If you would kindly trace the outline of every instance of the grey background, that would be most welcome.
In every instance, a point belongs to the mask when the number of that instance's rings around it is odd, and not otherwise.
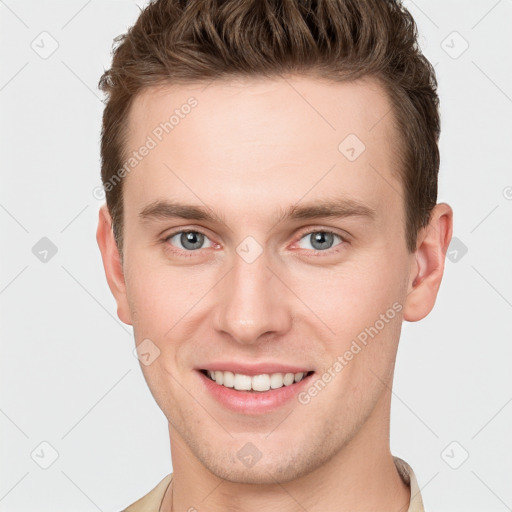
[[[107,286],[95,240],[98,201],[101,95],[96,86],[103,69],[109,65],[112,39],[135,21],[140,9],[134,0],[24,1],[4,0],[0,2],[0,120],[1,162],[0,221],[2,236],[0,287],[1,334],[0,459],[0,511],[115,511],[141,497],[171,470],[167,422],[151,397],[133,352],[132,330],[117,319],[115,305]],[[512,0],[475,1],[417,0],[406,2],[420,27],[422,49],[437,69],[441,102],[442,128],[439,201],[447,201],[455,211],[454,242],[450,248],[443,282],[434,311],[420,323],[404,324],[395,377],[391,426],[391,451],[409,462],[415,471],[428,511],[512,511],[512,393],[510,376],[512,317],[512,176],[510,156],[512,141]]]

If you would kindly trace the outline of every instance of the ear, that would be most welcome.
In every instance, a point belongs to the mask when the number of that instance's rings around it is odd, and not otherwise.
[[[100,209],[99,216],[96,239],[101,253],[106,276],[109,287],[117,303],[117,313],[120,320],[129,325],[132,325],[131,316],[126,293],[126,288],[123,270],[121,260],[113,232],[112,225],[112,221],[105,203]]]
[[[420,320],[427,316],[433,308],[441,282],[444,270],[445,255],[452,237],[453,225],[453,211],[447,203],[438,203],[432,211],[429,224],[419,231],[416,251],[412,256],[411,269],[407,296],[404,306],[404,319],[411,322]]]

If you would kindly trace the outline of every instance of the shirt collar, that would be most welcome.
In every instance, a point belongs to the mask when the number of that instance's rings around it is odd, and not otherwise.
[[[165,477],[147,494],[128,507],[122,512],[158,512],[162,502],[164,495],[172,480],[172,473]],[[410,487],[411,498],[407,512],[424,512],[424,507],[419,487],[414,473],[411,467],[405,461],[398,457],[393,456],[393,460],[402,480]]]

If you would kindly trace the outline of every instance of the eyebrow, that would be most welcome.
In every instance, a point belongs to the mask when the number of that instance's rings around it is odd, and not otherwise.
[[[377,214],[375,210],[357,200],[351,199],[340,198],[331,200],[320,200],[305,204],[296,204],[281,210],[276,219],[276,224],[286,221],[303,220],[310,220],[320,218],[335,218],[360,217],[374,220]],[[210,208],[165,200],[159,200],[148,205],[139,213],[139,217],[144,220],[164,220],[178,218],[189,220],[205,221],[215,224],[226,224],[225,218]]]

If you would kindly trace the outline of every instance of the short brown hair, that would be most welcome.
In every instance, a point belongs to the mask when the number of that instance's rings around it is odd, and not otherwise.
[[[439,162],[438,142],[440,133],[439,104],[435,71],[430,63],[422,54],[417,42],[417,27],[411,15],[399,0],[155,0],[143,9],[134,26],[114,40],[112,67],[101,76],[99,87],[107,96],[103,117],[101,141],[101,174],[104,188],[123,165],[128,114],[135,97],[146,88],[159,85],[208,81],[217,78],[244,76],[277,77],[283,74],[300,74],[338,81],[345,81],[365,77],[377,78],[391,99],[393,120],[401,138],[397,171],[403,185],[404,195],[406,244],[410,253],[415,251],[418,230],[428,224],[431,212],[436,203]],[[106,188],[106,199],[119,249],[122,250],[123,204],[122,181],[116,186]]]

